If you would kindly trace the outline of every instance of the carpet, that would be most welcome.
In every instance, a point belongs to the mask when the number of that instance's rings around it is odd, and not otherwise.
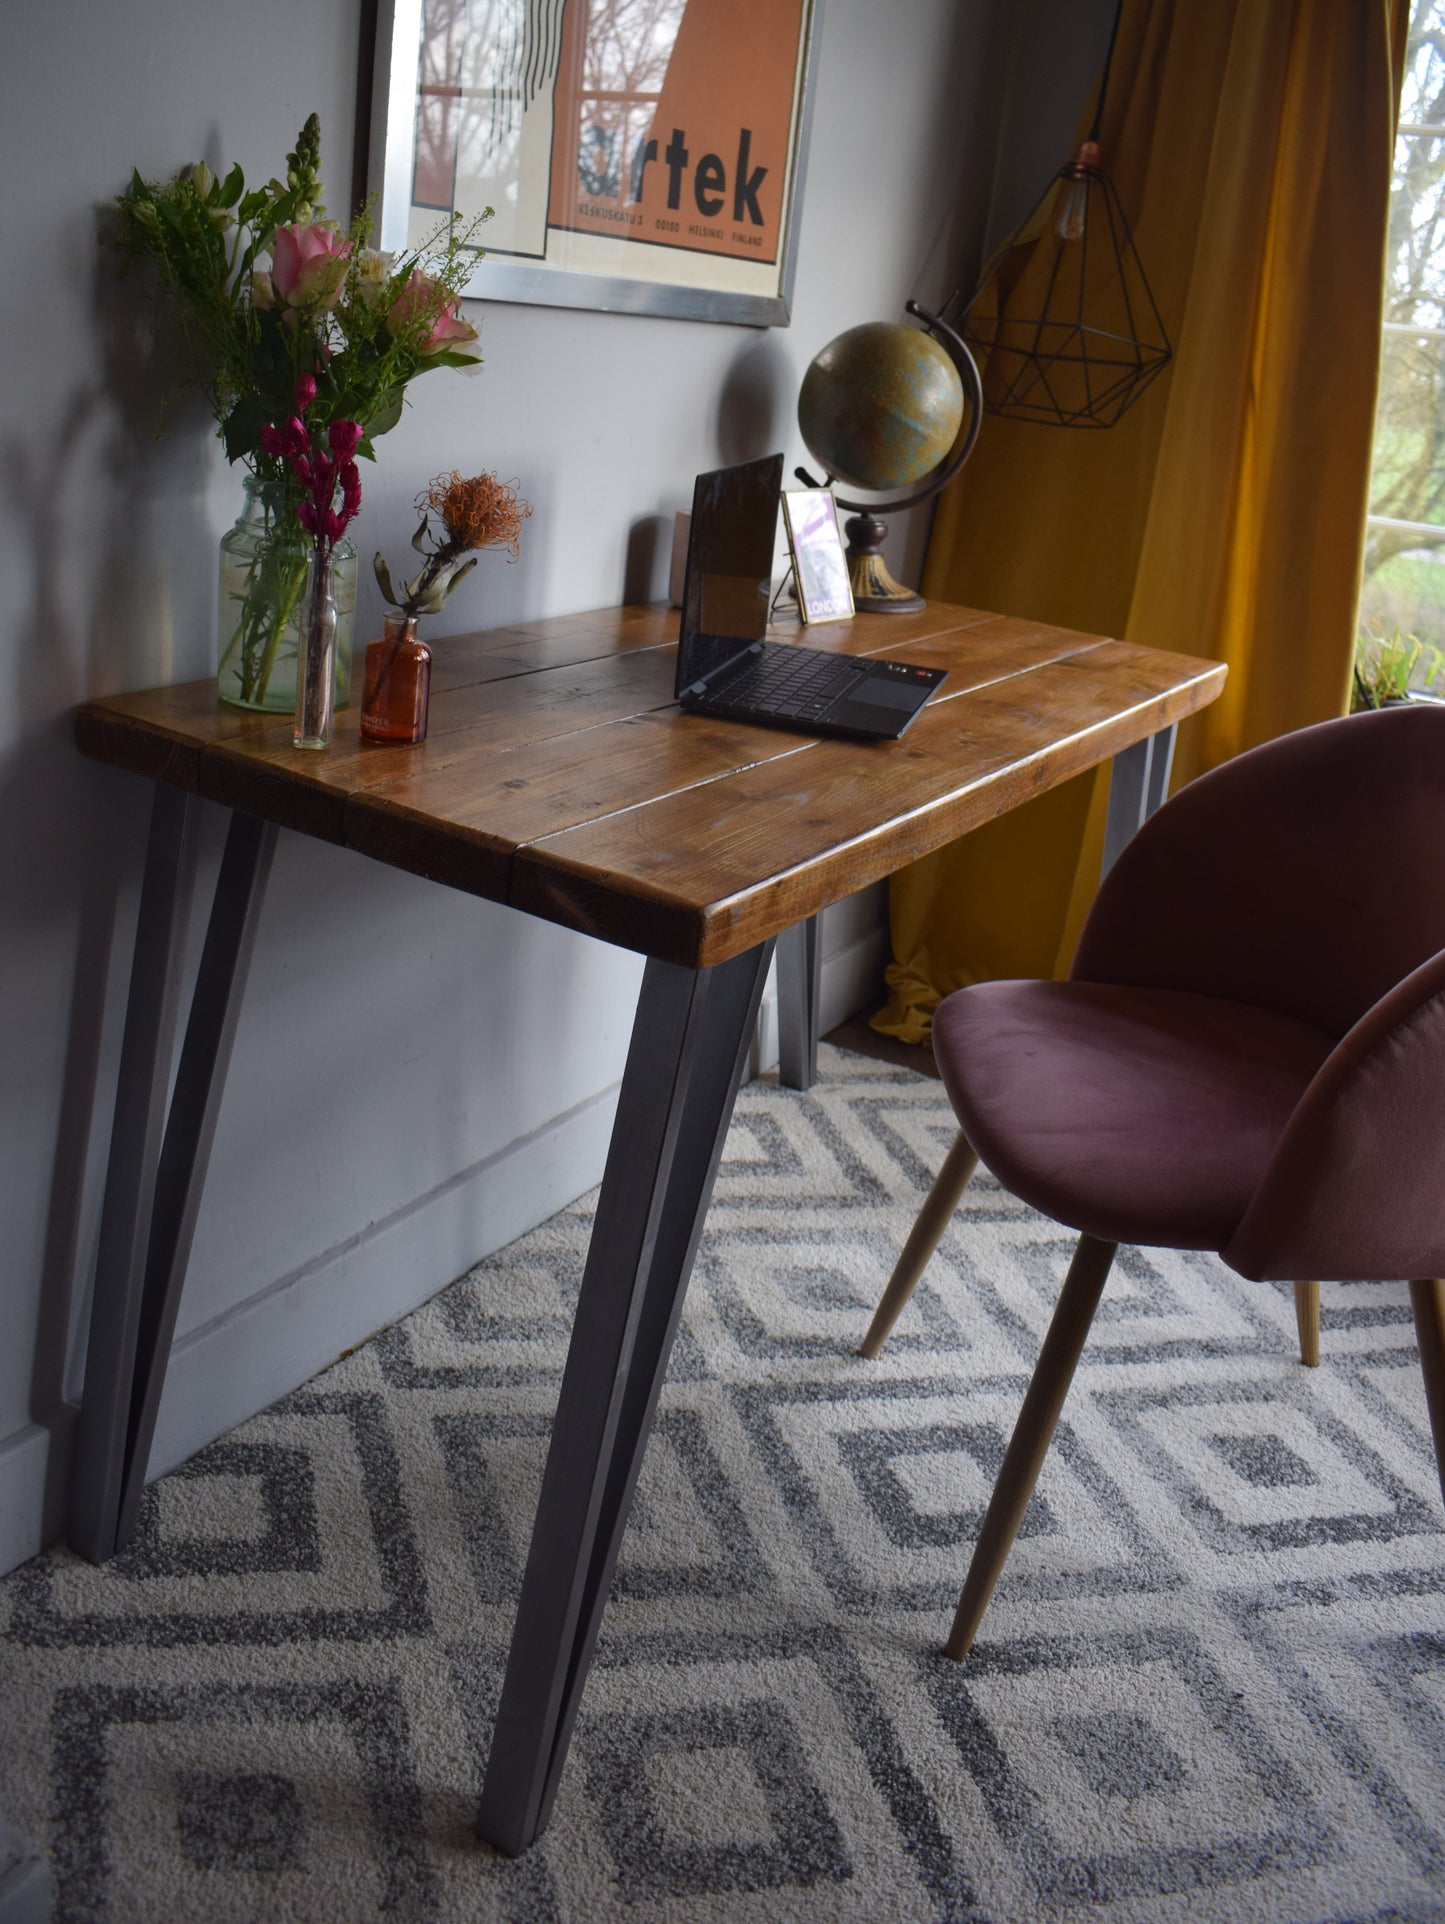
[[[1300,1367],[1290,1291],[1242,1282],[1210,1258],[1122,1251],[1021,1537],[965,1667],[938,1656],[977,1526],[1066,1264],[1071,1239],[979,1176],[880,1362],[853,1354],[878,1291],[954,1130],[941,1088],[907,1070],[824,1047],[820,1085],[803,1095],[761,1079],[742,1093],[621,1566],[551,1828],[527,1856],[508,1862],[474,1841],[471,1824],[594,1199],[586,1197],[149,1490],[138,1542],[101,1571],[56,1550],[0,1582],[0,1811],[53,1857],[61,1919],[349,1924],[372,1918],[545,1924],[1080,1920],[1312,1924],[1445,1918],[1445,1527],[1404,1287],[1325,1286],[1321,1368]]]

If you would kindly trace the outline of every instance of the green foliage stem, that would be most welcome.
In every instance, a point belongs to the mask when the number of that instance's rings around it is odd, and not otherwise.
[[[1408,699],[1413,690],[1429,691],[1432,687],[1445,692],[1445,653],[1396,627],[1384,632],[1373,624],[1357,637],[1353,673],[1352,712],[1382,708],[1387,702]]]

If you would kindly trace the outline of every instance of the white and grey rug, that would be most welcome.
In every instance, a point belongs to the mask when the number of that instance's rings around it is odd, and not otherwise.
[[[1322,1368],[1300,1367],[1289,1291],[1245,1284],[1209,1259],[1147,1251],[1122,1255],[1022,1535],[966,1667],[938,1656],[975,1531],[1066,1263],[1070,1239],[980,1177],[880,1363],[853,1354],[875,1298],[954,1127],[936,1082],[825,1047],[823,1083],[805,1096],[759,1081],[743,1093],[609,1614],[551,1830],[516,1863],[475,1843],[470,1826],[590,1220],[586,1198],[150,1491],[140,1542],[102,1571],[57,1551],[0,1583],[0,1810],[53,1853],[63,1920],[452,1920],[545,1923],[1078,1919],[1310,1924],[1445,1918],[1445,1528],[1404,1288],[1325,1287]]]

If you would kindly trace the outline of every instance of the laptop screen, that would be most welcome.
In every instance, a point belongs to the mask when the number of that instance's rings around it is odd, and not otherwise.
[[[690,527],[675,689],[677,695],[726,666],[766,633],[784,457],[780,454],[697,476]]]

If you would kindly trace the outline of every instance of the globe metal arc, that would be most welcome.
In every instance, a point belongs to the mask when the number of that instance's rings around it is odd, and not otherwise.
[[[869,611],[900,612],[924,606],[923,599],[892,580],[880,553],[886,525],[877,517],[919,504],[934,495],[958,472],[973,450],[982,414],[982,386],[976,365],[963,339],[949,326],[910,300],[905,310],[921,327],[879,321],[850,328],[821,350],[805,373],[798,404],[799,426],[806,446],[826,471],[821,483],[800,466],[795,474],[809,487],[831,486],[835,480],[870,490],[912,489],[897,500],[872,504],[840,498],[838,505],[855,517],[847,522],[848,555],[855,605]]]

